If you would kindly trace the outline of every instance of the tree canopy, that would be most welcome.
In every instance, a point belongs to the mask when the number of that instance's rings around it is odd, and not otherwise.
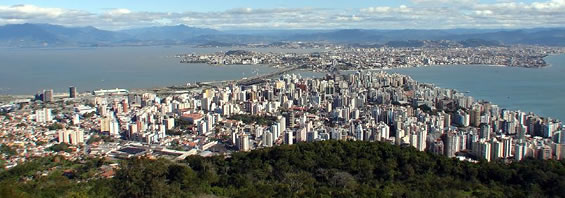
[[[263,125],[270,126],[276,122],[277,118],[273,116],[261,115],[256,115],[240,114],[239,114],[229,117],[229,119],[242,121],[243,122],[246,124],[248,124],[255,123],[259,125]]]
[[[64,151],[65,152],[70,152],[68,153],[72,152],[72,149],[68,147],[70,146],[70,145],[66,143],[59,143],[61,144],[56,144],[46,149],[49,150],[56,152]]]
[[[206,196],[235,197],[561,197],[565,196],[565,161],[527,159],[523,161],[509,164],[483,161],[476,163],[464,162],[438,155],[418,151],[411,147],[402,147],[388,144],[357,141],[325,141],[310,143],[302,143],[235,153],[228,157],[222,156],[209,157],[191,156],[181,162],[175,162],[163,159],[135,158],[121,161],[113,179],[94,179],[81,182],[78,187],[68,187],[75,179],[64,179],[51,182],[50,177],[61,179],[60,175],[49,176],[31,195],[27,190],[39,186],[21,182],[9,183],[10,188],[0,188],[0,197],[59,197],[67,195],[90,197],[183,197]],[[0,185],[33,173],[29,166],[25,164],[0,174]],[[79,165],[76,172],[85,172],[91,166]],[[41,191],[58,192],[52,196],[44,196]]]

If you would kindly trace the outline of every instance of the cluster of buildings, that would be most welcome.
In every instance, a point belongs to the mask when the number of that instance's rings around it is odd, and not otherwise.
[[[210,48],[228,47],[233,48],[271,48],[294,49],[316,49],[330,47],[334,46],[334,44],[327,42],[313,42],[291,41],[280,41],[282,42],[277,42],[266,44],[259,44],[261,43],[253,44],[243,44],[221,43],[213,43],[215,42],[205,44],[197,45],[197,47]]]
[[[344,75],[330,74],[322,78],[305,78],[292,74],[258,84],[241,86],[231,83],[219,86],[205,87],[180,93],[157,94],[149,92],[131,92],[121,89],[101,91],[91,94],[76,94],[76,88],[70,88],[68,97],[48,97],[51,91],[44,92],[41,100],[20,100],[9,105],[0,117],[0,144],[17,150],[15,155],[0,154],[8,168],[31,158],[53,155],[64,155],[70,158],[99,157],[121,158],[142,155],[163,156],[178,160],[190,155],[208,156],[220,153],[228,154],[233,151],[245,151],[284,144],[330,140],[380,141],[398,145],[411,146],[418,150],[436,153],[465,160],[494,160],[517,161],[530,157],[541,159],[563,159],[565,155],[565,132],[561,121],[524,112],[504,109],[484,101],[478,101],[457,91],[417,82],[405,75],[363,71]],[[56,153],[47,149],[59,143],[67,143],[73,151]]]
[[[375,69],[388,68],[411,67],[438,65],[459,65],[474,64],[497,65],[521,67],[542,67],[547,65],[543,59],[546,55],[561,53],[565,52],[562,48],[558,48],[531,46],[489,47],[415,47],[397,48],[389,47],[367,48],[359,48],[339,46],[334,46],[319,52],[301,54],[293,53],[277,53],[271,52],[265,53],[245,51],[245,53],[221,52],[210,54],[192,54],[176,55],[180,58],[182,63],[202,63],[227,65],[234,64],[267,64],[279,66],[285,66],[296,65],[315,70],[323,70],[329,67],[337,67],[344,70],[359,69]]]

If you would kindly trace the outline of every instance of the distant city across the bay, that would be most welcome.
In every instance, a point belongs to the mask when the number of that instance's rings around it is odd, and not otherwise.
[[[2,0],[0,9],[0,197],[420,197],[565,197],[565,0],[270,0],[143,1],[85,0],[76,1]]]

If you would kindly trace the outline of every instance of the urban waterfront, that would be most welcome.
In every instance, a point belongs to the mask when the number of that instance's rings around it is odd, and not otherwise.
[[[65,92],[68,86],[76,86],[80,91],[113,88],[147,88],[172,85],[180,85],[192,82],[222,80],[234,80],[250,76],[272,72],[277,69],[261,65],[244,65],[210,66],[206,64],[180,64],[178,59],[169,57],[181,53],[208,53],[231,50],[228,48],[195,48],[176,46],[172,47],[122,47],[47,49],[21,49],[3,48],[0,57],[3,61],[0,67],[4,74],[0,81],[0,94],[16,94],[31,95],[43,89],[53,89],[57,92]],[[551,66],[537,69],[513,67],[500,67],[469,65],[462,66],[440,66],[393,69],[386,71],[406,74],[421,82],[433,83],[444,88],[451,88],[463,91],[470,91],[467,95],[486,100],[505,108],[530,112],[559,119],[565,118],[565,105],[561,104],[565,96],[565,79],[561,78],[565,70],[565,55],[554,55],[545,59]],[[247,50],[260,51],[278,51],[304,53],[321,49],[287,49],[255,48]],[[305,77],[319,76],[323,73],[303,71],[295,71]]]
[[[387,71],[408,75],[417,81],[431,83],[443,88],[450,88],[465,92],[470,92],[465,94],[471,96],[477,99],[483,99],[499,105],[503,108],[528,112],[533,112],[537,114],[561,120],[565,119],[565,79],[562,74],[565,74],[565,55],[555,55],[544,58],[550,65],[549,67],[532,69],[526,68],[486,66],[472,65],[444,66],[392,69]]]

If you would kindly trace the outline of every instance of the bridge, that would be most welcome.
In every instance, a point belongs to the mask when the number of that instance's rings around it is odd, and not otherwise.
[[[236,82],[237,85],[241,85],[245,86],[262,83],[266,81],[264,80],[267,79],[284,74],[285,73],[298,69],[298,66],[294,66],[292,67],[286,68],[278,71],[266,74],[253,77],[250,77],[246,79],[242,79],[237,81]]]

